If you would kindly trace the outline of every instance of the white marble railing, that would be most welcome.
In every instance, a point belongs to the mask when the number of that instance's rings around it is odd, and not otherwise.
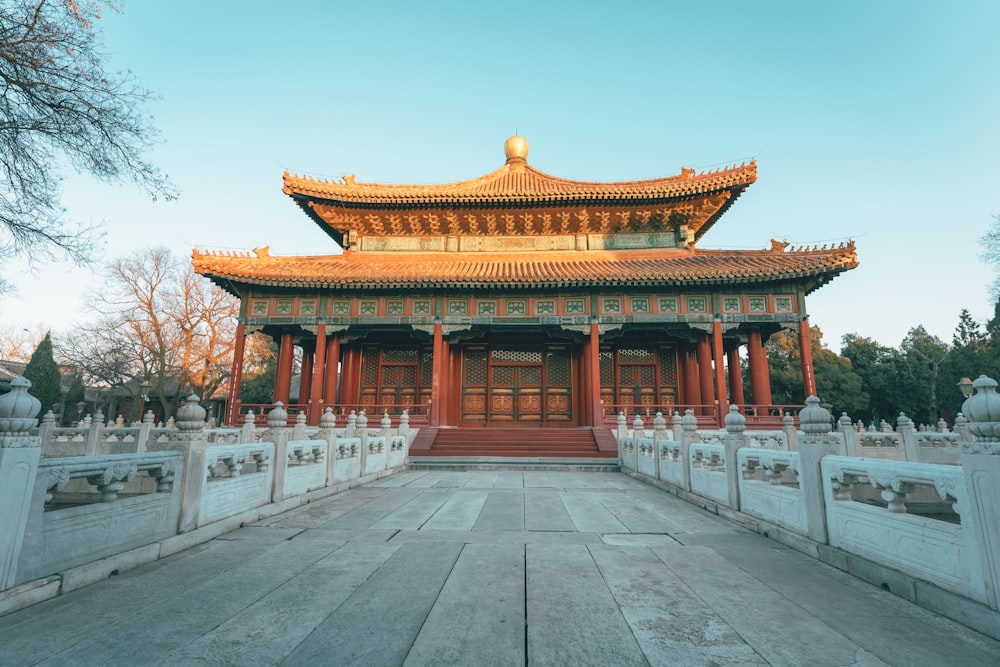
[[[182,478],[182,455],[173,451],[141,454],[42,459],[38,465],[33,494],[21,547],[16,557],[17,567],[13,583],[17,584],[119,553],[166,538],[176,533]]]
[[[689,448],[690,474],[691,491],[722,504],[731,505],[728,492],[726,451],[724,446],[717,441],[713,444],[699,443],[692,443]]]
[[[799,453],[757,448],[740,448],[737,453],[737,464],[740,471],[739,484],[740,510],[802,535],[808,535],[808,525],[803,494],[799,486]]]
[[[967,503],[965,478],[961,468],[957,466],[871,460],[828,455],[821,463],[830,544],[937,584],[951,591],[982,602],[987,599],[976,555],[975,533],[961,524],[958,514],[947,510],[930,516],[910,513],[906,503],[921,490],[931,490],[952,509],[960,508]],[[858,494],[865,486],[878,492],[880,504],[874,504],[870,497],[863,497],[866,502],[859,501]]]
[[[399,428],[310,428],[298,423],[295,428],[259,429],[252,424],[239,428],[188,430],[156,428],[147,422],[140,427],[110,426],[63,429],[48,423],[41,436],[32,432],[3,440],[0,456],[0,595],[32,581],[141,548],[145,559],[183,547],[166,546],[176,539],[189,546],[263,516],[376,478],[404,465],[417,430],[404,425]],[[50,454],[64,446],[73,455],[65,457],[42,457],[44,440]],[[85,452],[120,447],[131,453],[90,455]]]

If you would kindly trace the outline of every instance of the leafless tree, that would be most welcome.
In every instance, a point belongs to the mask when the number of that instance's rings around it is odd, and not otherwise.
[[[129,72],[107,72],[98,24],[101,5],[91,0],[0,0],[0,259],[22,254],[33,261],[64,254],[76,262],[89,261],[98,229],[66,219],[59,200],[60,165],[67,162],[78,171],[110,182],[131,181],[153,197],[175,197],[175,190],[168,180],[144,155],[157,136],[150,117],[142,109],[152,96]],[[12,287],[0,277],[0,291]]]
[[[174,399],[192,393],[207,399],[227,383],[231,370],[239,301],[194,273],[190,264],[180,262],[162,247],[139,251],[110,263],[106,280],[100,291],[90,296],[90,307],[99,315],[93,323],[81,326],[62,354],[62,358],[78,366],[88,380],[108,386],[124,386],[134,380],[150,382],[151,396],[161,401],[166,415],[171,413]]]

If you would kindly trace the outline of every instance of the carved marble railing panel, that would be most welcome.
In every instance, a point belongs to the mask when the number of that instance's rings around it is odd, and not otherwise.
[[[208,443],[213,444],[240,444],[241,434],[241,429],[235,428],[216,428],[214,429],[206,429],[204,432]]]
[[[763,430],[757,431],[751,431],[749,430],[744,433],[748,447],[754,448],[774,450],[789,451],[786,435],[783,431],[767,431]]]
[[[358,478],[361,474],[360,459],[361,439],[356,437],[349,438],[338,436],[335,440],[335,448],[332,456],[328,457],[332,465],[330,479],[334,482],[343,482]]]
[[[270,499],[274,472],[273,467],[274,443],[257,443],[226,445],[214,445],[206,448],[206,462],[198,516],[198,525],[204,525],[268,503]]]
[[[287,446],[287,459],[285,463],[287,467],[284,479],[284,496],[300,495],[308,491],[323,487],[326,483],[326,471],[327,443],[322,440],[307,440],[288,441]]]
[[[675,441],[663,441],[659,443],[659,452],[660,456],[659,467],[659,479],[678,487],[684,488],[685,484],[685,479],[684,470],[688,463],[683,460],[682,451],[682,443]]]
[[[176,533],[180,502],[179,488],[183,467],[181,454],[175,451],[138,454],[44,459],[40,461],[26,532],[17,569],[17,584],[158,541]],[[89,485],[97,491],[89,495],[92,502],[69,506],[61,503],[60,495],[74,479]],[[125,482],[137,477],[151,478],[153,492],[141,494],[124,494]]]
[[[637,440],[635,464],[636,469],[639,473],[655,479],[657,478],[657,471],[656,448],[653,437],[642,437]]]
[[[902,434],[894,432],[869,432],[858,433],[857,443],[858,457],[902,461],[906,461],[906,456]]]
[[[918,456],[918,462],[951,465],[959,465],[959,458],[961,451],[962,436],[958,433],[926,432],[918,432],[914,434],[916,441]]]
[[[725,448],[718,439],[713,444],[701,443],[694,443],[689,446],[690,483],[692,492],[726,505],[730,504],[726,474],[727,466]]]
[[[404,464],[408,451],[408,436],[397,434],[389,436],[389,446],[387,456],[387,468],[394,468]]]
[[[383,436],[377,435],[378,431],[376,430],[374,435],[370,432],[367,438],[365,455],[363,458],[363,474],[366,475],[374,474],[386,469],[386,465],[387,455],[386,451],[388,446],[387,438]]]
[[[737,453],[737,464],[739,471],[740,510],[802,535],[809,534],[804,495],[798,485],[799,453],[761,448],[741,448]]]
[[[952,501],[952,507],[959,516],[966,504],[966,485],[962,468],[954,466],[827,456],[821,463],[830,544],[842,549],[931,582],[947,590],[984,602],[986,596],[972,530],[955,521],[956,516],[945,514],[926,516],[909,513],[907,503],[918,487],[931,487],[943,501]],[[884,507],[856,500],[855,487],[860,485],[878,489]]]

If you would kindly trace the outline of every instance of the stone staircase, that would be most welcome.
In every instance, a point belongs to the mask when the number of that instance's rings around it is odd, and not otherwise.
[[[428,429],[420,434],[410,450],[411,460],[416,457],[483,457],[524,459],[529,458],[617,458],[617,451],[613,437],[607,429],[575,428],[552,429],[502,428],[441,428]]]

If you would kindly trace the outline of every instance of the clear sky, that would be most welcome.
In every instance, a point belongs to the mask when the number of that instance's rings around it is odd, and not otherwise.
[[[150,202],[135,190],[68,174],[63,202],[72,218],[105,223],[106,243],[97,253],[107,259],[159,244],[186,258],[193,247],[244,250],[270,244],[272,254],[328,254],[337,248],[280,190],[283,170],[333,178],[354,173],[361,182],[438,183],[477,177],[503,164],[503,141],[517,130],[530,141],[529,163],[556,176],[587,180],[629,180],[674,175],[684,166],[707,169],[758,159],[758,180],[698,244],[704,248],[764,248],[772,237],[807,246],[856,239],[861,265],[807,298],[811,319],[835,351],[844,333],[857,332],[896,347],[915,324],[949,341],[963,306],[981,320],[993,313],[987,290],[993,273],[977,259],[977,240],[1000,210],[1000,49],[997,45],[1000,3],[993,0],[944,2],[868,0],[860,2],[467,2],[227,2],[134,0],[102,21],[107,49],[116,67],[130,69],[161,98],[149,107],[162,134],[152,156],[182,191],[177,202]],[[86,289],[100,289],[99,273],[57,263],[30,274],[9,266],[4,275],[17,280],[18,294],[0,298],[1,326],[48,327],[64,334],[90,315],[83,306]]]

